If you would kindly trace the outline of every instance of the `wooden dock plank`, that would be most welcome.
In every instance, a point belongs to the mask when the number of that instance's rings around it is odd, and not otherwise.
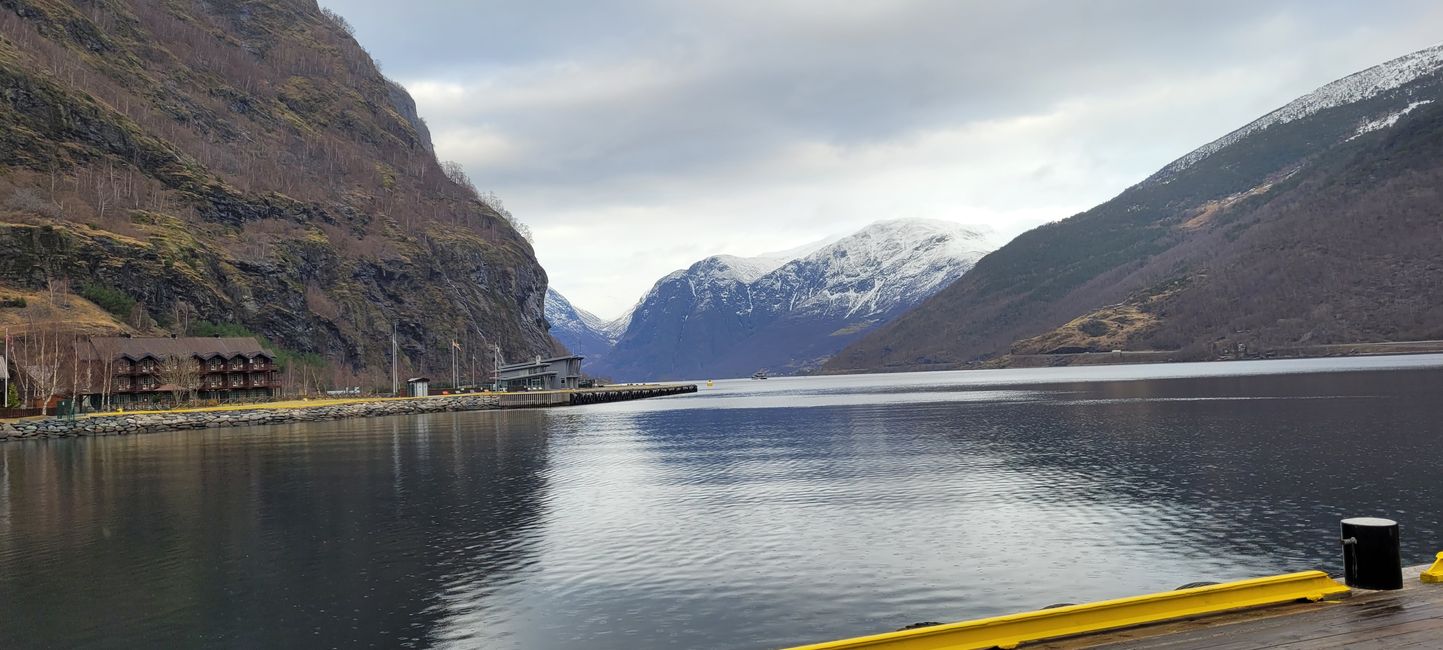
[[[1430,585],[1419,582],[1417,577],[1426,566],[1405,569],[1405,588],[1397,591],[1374,592],[1357,590],[1349,597],[1337,602],[1287,605],[1129,629],[1026,646],[1058,650],[1095,649],[1128,650],[1148,649],[1181,650],[1251,650],[1262,648],[1281,650],[1311,650],[1323,648],[1443,648],[1443,585]]]

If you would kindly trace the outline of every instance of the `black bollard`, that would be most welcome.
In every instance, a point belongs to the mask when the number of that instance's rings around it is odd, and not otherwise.
[[[1390,590],[1401,589],[1403,584],[1400,549],[1399,527],[1397,522],[1387,519],[1371,517],[1361,517],[1341,520],[1345,583],[1351,587],[1374,590]]]

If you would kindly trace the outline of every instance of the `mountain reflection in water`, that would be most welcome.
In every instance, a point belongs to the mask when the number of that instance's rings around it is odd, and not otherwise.
[[[110,438],[0,444],[0,647],[265,646],[563,648],[769,647],[893,629],[922,620],[951,620],[1302,568],[1338,569],[1337,520],[1350,515],[1387,515],[1402,521],[1405,560],[1419,564],[1443,543],[1443,485],[1432,477],[1443,432],[1443,356],[720,381],[694,396],[560,409],[417,416]]]

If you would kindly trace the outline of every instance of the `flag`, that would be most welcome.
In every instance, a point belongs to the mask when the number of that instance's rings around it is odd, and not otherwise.
[[[460,351],[461,347],[457,341],[453,339],[451,343],[452,347]]]

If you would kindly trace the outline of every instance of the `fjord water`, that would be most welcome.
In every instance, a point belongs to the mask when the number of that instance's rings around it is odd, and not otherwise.
[[[1382,515],[1402,521],[1405,563],[1420,564],[1443,545],[1443,482],[1436,477],[1443,437],[1443,355],[726,381],[686,397],[546,410],[444,414],[110,438],[0,444],[0,647],[225,647],[760,648],[890,630],[919,621],[944,621],[1305,568],[1340,569],[1336,522],[1347,515]]]

